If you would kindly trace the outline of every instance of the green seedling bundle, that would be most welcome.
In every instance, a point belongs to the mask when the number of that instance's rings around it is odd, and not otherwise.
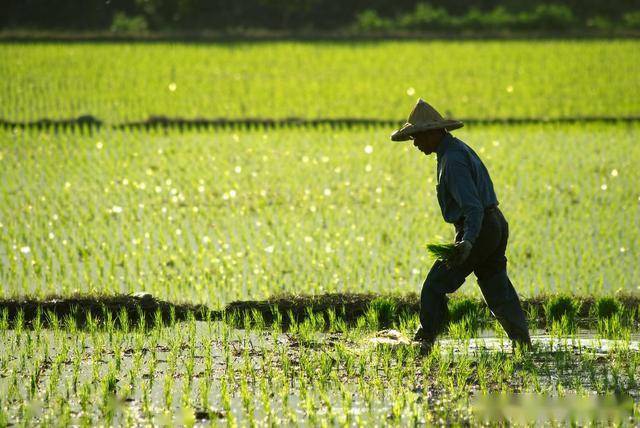
[[[435,259],[443,261],[447,261],[452,258],[455,254],[455,244],[445,243],[431,243],[427,245],[427,250],[430,255]]]

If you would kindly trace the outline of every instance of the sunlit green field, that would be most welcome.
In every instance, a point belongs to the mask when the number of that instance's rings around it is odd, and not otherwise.
[[[67,118],[90,114],[109,122],[146,119],[150,115],[217,118],[284,117],[322,118],[349,117],[399,120],[406,117],[417,96],[424,97],[441,111],[458,117],[495,118],[640,115],[640,43],[634,40],[610,41],[558,41],[370,42],[244,43],[193,45],[158,43],[0,44],[0,119],[22,121],[43,118]]]
[[[281,292],[373,291],[418,292],[432,262],[426,251],[426,243],[453,240],[453,226],[443,223],[435,194],[435,158],[425,157],[409,143],[390,143],[387,128],[335,131],[328,129],[311,130],[163,132],[123,131],[3,131],[0,137],[0,252],[3,267],[0,272],[4,295],[149,291],[159,297],[221,305],[235,299],[262,298]],[[637,291],[640,280],[638,264],[640,191],[636,187],[640,177],[634,161],[640,158],[638,125],[588,125],[562,126],[469,127],[455,133],[478,152],[490,170],[502,209],[510,225],[509,270],[520,294],[567,291],[602,294],[618,290]],[[461,291],[477,294],[473,278]]]
[[[0,120],[20,122],[91,115],[105,122],[103,127],[45,127],[4,125],[0,137],[0,426],[173,426],[356,426],[477,425],[483,422],[637,425],[640,413],[639,307],[640,189],[640,126],[637,121],[544,124],[544,118],[640,116],[639,42],[620,41],[287,43],[185,44],[0,44]],[[435,193],[435,157],[425,157],[409,143],[391,143],[386,127],[179,128],[141,130],[109,126],[154,115],[214,118],[373,118],[401,121],[420,96],[446,114],[464,118],[533,118],[538,124],[501,126],[469,124],[453,133],[478,152],[490,172],[510,233],[508,272],[524,303],[534,345],[530,350],[512,346],[482,300],[473,275],[449,303],[452,318],[431,352],[409,341],[419,323],[416,304],[408,313],[397,303],[415,301],[432,262],[425,245],[454,240],[453,226],[443,222]],[[234,301],[264,299],[286,293],[322,296],[282,298],[280,307],[237,301],[243,311],[218,311]],[[212,310],[176,317],[175,306],[154,299],[205,304]],[[342,306],[350,295],[322,295],[329,292],[373,292],[366,304]],[[78,294],[91,303],[81,306],[63,298]],[[313,299],[327,304],[322,311],[311,311]],[[7,300],[14,297],[42,299],[39,303]],[[137,292],[134,297],[112,297]]]

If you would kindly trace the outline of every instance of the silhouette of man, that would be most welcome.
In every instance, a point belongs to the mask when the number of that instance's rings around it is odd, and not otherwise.
[[[406,124],[392,134],[391,139],[395,141],[413,140],[414,146],[426,155],[437,153],[437,198],[445,221],[455,225],[455,255],[445,262],[437,259],[424,282],[421,293],[420,326],[413,339],[429,347],[446,325],[448,314],[446,294],[456,291],[471,272],[475,273],[483,296],[491,311],[501,324],[512,341],[530,346],[531,344],[527,322],[517,294],[507,274],[505,252],[508,239],[508,224],[498,206],[498,202],[489,173],[474,150],[447,131],[463,127],[462,122],[451,119],[445,119],[431,106],[421,98],[412,111]]]

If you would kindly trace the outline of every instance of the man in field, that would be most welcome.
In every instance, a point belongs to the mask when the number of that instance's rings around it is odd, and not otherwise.
[[[477,154],[466,144],[447,131],[463,127],[462,122],[443,118],[432,106],[420,99],[411,113],[407,123],[390,136],[393,141],[413,140],[413,145],[426,155],[436,152],[437,159],[437,198],[445,221],[455,225],[455,255],[445,262],[439,260],[434,263],[422,287],[420,317],[421,326],[416,333],[414,339],[430,347],[445,325],[448,315],[446,294],[457,290],[471,272],[475,273],[482,293],[491,311],[501,324],[512,341],[521,343],[527,346],[531,344],[526,318],[515,290],[507,275],[505,253],[508,237],[508,224],[498,206],[498,202],[489,173]]]

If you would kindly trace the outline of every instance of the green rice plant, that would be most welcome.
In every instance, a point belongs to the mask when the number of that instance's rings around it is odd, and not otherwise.
[[[195,367],[195,352],[194,354],[195,347],[191,346],[189,354],[184,361],[184,368],[186,372],[186,383],[190,386],[192,381]]]
[[[102,316],[100,320],[100,323],[110,336],[116,329],[116,320],[113,315],[112,311],[103,304],[101,306]]]
[[[275,293],[271,284],[281,284],[281,292],[295,292],[304,283],[311,293],[342,291],[415,293],[421,266],[429,264],[429,253],[415,247],[415,236],[445,237],[452,229],[442,222],[437,204],[422,205],[423,192],[415,192],[415,183],[437,179],[432,172],[426,172],[410,146],[389,145],[384,128],[354,128],[349,130],[309,129],[264,129],[216,132],[212,140],[206,131],[151,130],[97,129],[90,133],[81,129],[0,131],[0,183],[20,183],[19,187],[0,185],[3,197],[1,245],[10,249],[4,273],[5,295],[22,295],[29,289],[65,295],[78,291],[131,292],[139,288],[141,266],[153,295],[166,300],[192,300],[220,308],[234,300],[267,298]],[[640,231],[626,231],[625,216],[620,213],[604,223],[606,206],[623,206],[640,173],[631,163],[639,128],[635,125],[579,124],[573,125],[531,125],[511,127],[506,135],[497,125],[460,129],[460,137],[480,152],[510,207],[507,218],[518,218],[520,234],[514,235],[512,261],[518,267],[518,293],[575,292],[607,294],[611,284],[639,283],[640,271],[633,269],[634,249],[618,239],[624,235],[633,243]],[[80,241],[92,252],[90,264],[69,248]],[[578,228],[593,233],[606,232],[600,241],[575,239]],[[594,214],[588,220],[577,216],[571,207],[578,202]],[[382,222],[386,215],[418,219],[398,227],[396,222]],[[368,210],[370,222],[357,222],[355,206]],[[567,144],[544,147],[539,141],[582,141],[580,146]],[[615,263],[597,264],[601,254],[621,256]],[[10,215],[25,210],[26,201],[39,203],[27,216]],[[615,142],[605,154],[600,154],[596,141]],[[581,242],[574,252],[554,244],[558,242]],[[32,260],[52,267],[38,271],[23,262]],[[514,167],[521,158],[547,160],[542,166],[534,161]],[[158,264],[175,256],[174,267],[157,268]],[[214,290],[207,286],[214,274],[221,278]],[[74,226],[89,219],[94,220],[81,232]],[[64,181],[56,172],[60,164],[66,165]],[[468,293],[479,295],[470,276]],[[81,278],[94,276],[91,291]],[[284,237],[282,247],[271,245],[275,237]],[[548,213],[569,212],[564,221]],[[539,218],[546,218],[549,227],[539,228]],[[94,272],[93,263],[106,269],[102,274]],[[275,163],[290,165],[285,174]],[[384,232],[394,240],[377,240]],[[62,212],[58,207],[82,207]],[[517,240],[529,236],[527,246]],[[256,214],[252,217],[239,216],[239,212]],[[550,177],[547,171],[564,171]],[[568,221],[577,228],[565,228]],[[131,155],[125,166],[122,158]]]
[[[541,321],[545,321],[542,318],[543,315],[539,313],[538,307],[534,305],[529,305],[525,312],[530,329],[540,327]]]
[[[470,339],[477,336],[478,332],[478,323],[476,319],[467,315],[458,321],[449,323],[448,328],[448,334],[451,338],[456,339]]]
[[[31,324],[32,327],[35,332],[39,332],[42,330],[43,326],[42,315],[42,311],[40,307],[36,308],[36,313],[34,318]]]
[[[254,419],[255,417],[255,405],[252,394],[250,389],[246,378],[242,377],[240,380],[240,398],[242,403],[243,409],[246,414],[249,424],[253,426],[255,423]]]
[[[448,304],[448,316],[451,322],[459,321],[463,318],[468,317],[478,318],[483,316],[484,308],[480,306],[483,303],[476,299],[466,298],[460,298],[452,299]]]
[[[630,340],[631,331],[624,321],[622,315],[618,312],[616,312],[607,317],[599,318],[597,321],[597,331],[599,336],[606,339],[611,339]]]
[[[273,305],[270,309],[272,320],[271,327],[273,331],[281,332],[282,331],[283,323],[283,317],[281,312],[276,305]]]
[[[163,378],[163,391],[164,405],[166,409],[171,409],[173,401],[173,391],[174,379],[172,375],[166,372]]]
[[[345,334],[350,331],[349,327],[346,322],[344,315],[340,316],[335,315],[335,313],[331,309],[328,314],[329,318],[329,328],[331,332],[335,332]]]
[[[191,379],[186,379],[181,382],[180,408],[191,407],[191,392],[193,388],[193,382],[191,382]]]
[[[102,395],[105,400],[111,399],[116,394],[118,381],[117,376],[118,370],[115,364],[111,363],[108,368],[106,375],[102,378]]]
[[[312,315],[313,319],[313,325],[315,330],[318,331],[324,331],[327,327],[327,321],[325,313],[321,311],[319,311]]]
[[[549,331],[552,336],[556,336],[558,337],[571,335],[575,333],[577,328],[575,318],[565,313],[561,315],[560,319],[552,319],[550,326]]]
[[[175,308],[173,305],[169,307],[169,325],[170,327],[175,326],[177,321],[176,318]]]
[[[118,313],[118,324],[121,329],[125,332],[129,332],[131,328],[130,323],[128,311],[123,306]]]
[[[268,381],[266,377],[261,378],[259,383],[260,399],[262,407],[261,412],[266,418],[267,423],[273,423],[275,417],[275,413],[273,407],[271,389]]]
[[[566,318],[567,322],[574,323],[580,308],[580,303],[570,296],[566,295],[557,295],[550,298],[544,305],[545,314],[548,324],[551,324],[555,321],[559,321],[564,317]]]
[[[7,389],[6,400],[8,401],[10,400],[18,403],[21,399],[18,383],[18,374],[15,372],[10,375]],[[25,372],[21,369],[21,373]]]
[[[209,403],[209,395],[211,388],[212,383],[209,377],[206,377],[198,382],[199,400],[201,410],[202,409],[206,409],[209,414],[211,410]]]
[[[472,377],[474,370],[475,362],[475,358],[472,358],[469,354],[465,352],[457,359],[453,376],[457,394],[463,394],[467,390],[468,382]]]
[[[447,243],[431,243],[427,245],[427,250],[430,255],[435,259],[443,261],[449,260],[455,253],[455,244]]]
[[[147,325],[146,314],[140,305],[136,305],[137,327],[138,332],[144,332],[146,329]]]
[[[265,330],[265,321],[263,316],[261,312],[256,309],[252,309],[251,312],[251,319],[250,328],[260,331]]]
[[[5,331],[3,330],[8,330],[9,326],[9,317],[8,310],[7,308],[3,308],[0,312],[0,330]]]
[[[378,330],[380,326],[379,315],[376,309],[370,306],[362,317],[357,321],[363,320],[361,328],[371,331],[372,330]]]
[[[314,332],[320,331],[324,329],[326,322],[325,318],[323,313],[318,312],[314,312],[310,306],[305,309],[305,316],[303,321],[300,326],[304,325],[304,327],[309,333]]]
[[[59,330],[60,328],[60,324],[59,319],[57,315],[54,311],[48,310],[47,311],[45,315],[46,321],[46,322],[49,327],[54,330]]]
[[[316,331],[314,327],[314,323],[311,318],[307,318],[299,324],[296,324],[296,329],[295,333],[297,338],[302,345],[307,345],[315,343]]]
[[[23,330],[24,326],[24,311],[20,308],[16,313],[16,314],[13,327],[15,331],[17,336],[20,336],[20,334]]]
[[[64,118],[90,114],[108,122],[145,119],[151,115],[240,118],[255,117],[362,117],[366,111],[368,117],[382,119],[405,118],[408,106],[421,94],[427,94],[437,106],[445,103],[457,117],[498,117],[619,116],[634,113],[637,77],[629,73],[639,61],[637,40],[549,40],[381,41],[374,45],[364,42],[339,43],[275,41],[242,44],[242,50],[223,42],[199,46],[166,42],[148,45],[137,43],[1,43],[0,52],[3,76],[13,84],[0,88],[0,116],[8,120],[34,120],[45,117]],[[306,78],[312,72],[331,83],[330,90]],[[477,92],[475,97],[453,97],[450,87],[461,93]],[[101,78],[98,70],[112,70],[108,79]],[[368,73],[370,64],[379,64],[377,74]],[[255,94],[251,105],[243,101],[248,94]],[[554,70],[554,79],[546,77],[548,70]],[[295,58],[308,58],[304,64],[297,63]],[[420,56],[426,49],[431,53],[426,59]],[[69,68],[67,58],[73,58],[73,68]],[[385,60],[391,56],[398,59],[392,63]],[[469,69],[475,70],[472,76],[464,73]],[[385,95],[390,102],[378,102]],[[350,101],[345,103],[344,94],[349,94]],[[500,70],[500,79],[495,76],[496,68]]]
[[[162,313],[160,309],[157,309],[154,313],[154,329],[157,330],[161,330],[164,325],[164,322]]]
[[[598,320],[611,317],[618,314],[623,310],[619,302],[614,297],[606,296],[602,296],[596,300],[595,305],[592,306],[592,316],[596,317]]]
[[[243,313],[242,318],[242,329],[246,330],[250,330],[252,327],[252,317],[251,312],[247,311]]]
[[[447,316],[450,321],[449,328],[449,333],[452,337],[462,339],[472,338],[478,335],[480,328],[489,320],[486,306],[477,300],[466,298],[455,299],[450,302],[448,306],[448,314]]]
[[[638,385],[637,375],[638,371],[638,364],[636,359],[634,359],[635,355],[630,355],[628,359],[630,362],[626,367],[626,377],[629,389],[632,390],[637,389]]]
[[[99,322],[96,320],[91,311],[88,311],[85,316],[85,327],[90,333],[95,333],[99,327]],[[64,319],[65,329],[68,330],[74,331],[74,329],[77,329],[77,322],[76,318],[74,314],[68,314]]]
[[[398,330],[404,334],[409,337],[416,331],[420,324],[419,317],[415,314],[411,314],[404,312],[399,315],[398,321],[396,325]]]
[[[231,414],[231,393],[230,393],[227,381],[227,377],[223,376],[220,380],[220,399],[222,407],[226,414]]]
[[[395,300],[387,297],[377,297],[371,301],[368,309],[374,311],[376,315],[375,318],[377,325],[373,328],[381,328],[390,327],[393,321],[397,316],[397,309]]]
[[[491,330],[495,336],[496,338],[503,339],[507,337],[506,333],[500,322],[495,318],[494,317],[490,323],[491,325]]]
[[[5,411],[4,406],[3,400],[0,400],[0,426],[6,427],[9,426],[9,419]]]
[[[141,407],[142,413],[147,419],[151,419],[151,404],[150,393],[151,387],[151,383],[143,380],[140,385],[141,391]]]

